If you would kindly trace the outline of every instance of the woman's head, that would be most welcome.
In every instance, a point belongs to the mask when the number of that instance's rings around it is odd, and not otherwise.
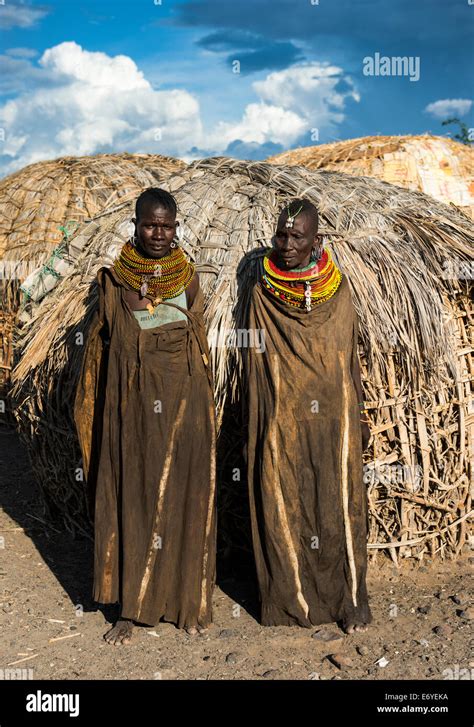
[[[280,213],[274,238],[274,246],[277,252],[280,266],[285,269],[291,269],[297,267],[303,267],[309,264],[313,247],[317,251],[320,245],[318,238],[318,210],[308,199],[295,199],[290,202]]]
[[[135,209],[135,231],[137,251],[141,254],[150,258],[158,259],[168,254],[175,235],[177,226],[176,217],[177,208],[176,201],[170,193],[160,188],[148,188],[137,198]]]

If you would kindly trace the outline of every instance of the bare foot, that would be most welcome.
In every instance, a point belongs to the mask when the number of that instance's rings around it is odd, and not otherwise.
[[[368,628],[368,625],[363,623],[362,624],[358,623],[348,623],[344,630],[348,634],[350,634],[356,632],[366,632]]]
[[[209,628],[206,628],[198,626],[199,627],[189,627],[185,629],[188,634],[194,636],[198,634],[206,634],[209,630]]]
[[[115,645],[125,644],[130,642],[133,628],[133,622],[126,619],[119,618],[115,625],[104,635],[104,639],[109,643]]]

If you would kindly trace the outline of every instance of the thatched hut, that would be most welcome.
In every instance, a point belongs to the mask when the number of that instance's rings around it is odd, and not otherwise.
[[[246,483],[233,481],[234,467],[245,469],[241,458],[242,436],[240,418],[241,351],[231,345],[214,345],[222,332],[244,328],[248,293],[255,278],[255,260],[270,243],[278,210],[291,198],[304,195],[320,209],[320,228],[340,268],[347,274],[360,320],[359,350],[366,405],[370,413],[373,442],[365,457],[371,519],[369,548],[373,558],[385,550],[396,563],[400,557],[454,557],[465,545],[471,498],[473,430],[472,392],[472,324],[468,300],[470,282],[464,274],[473,254],[473,226],[462,213],[423,194],[364,178],[220,158],[197,161],[162,184],[176,196],[185,234],[184,247],[198,267],[206,299],[206,320],[212,349],[220,427],[219,456],[221,534],[226,548],[238,547],[246,524]],[[82,342],[98,295],[93,282],[99,266],[110,265],[129,235],[133,204],[126,203],[102,214],[78,231],[83,249],[72,272],[34,309],[31,321],[21,332],[17,348],[22,357],[13,372],[15,412],[19,428],[27,444],[48,506],[70,530],[86,529],[84,487],[72,418],[71,403],[83,350]]]
[[[163,177],[185,167],[185,163],[175,158],[148,154],[105,154],[89,157],[65,157],[30,165],[0,180],[0,258],[15,261],[26,260],[38,265],[62,240],[64,235],[60,228],[70,222],[81,222],[94,216],[104,209],[134,195],[140,190],[160,181]]]
[[[146,154],[104,154],[91,157],[66,157],[32,164],[0,180],[0,263],[3,273],[0,277],[2,308],[0,319],[0,400],[4,395],[7,388],[11,363],[11,328],[22,296],[17,288],[38,265],[48,264],[51,255],[81,222],[93,217],[105,208],[134,197],[145,188],[159,185],[168,175],[185,167],[185,162],[170,157]]]
[[[268,162],[279,165],[302,166],[312,170],[322,169],[347,173],[356,176],[367,176],[410,189],[424,192],[445,203],[454,204],[474,220],[474,148],[448,138],[429,135],[412,136],[382,136],[366,137],[321,145],[294,149],[268,158]]]

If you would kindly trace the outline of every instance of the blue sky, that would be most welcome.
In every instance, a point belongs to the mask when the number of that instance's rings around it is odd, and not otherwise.
[[[455,134],[456,127],[443,127],[440,121],[455,115],[470,128],[474,127],[472,95],[474,0],[219,0],[48,0],[0,0],[1,53],[0,100],[0,172],[1,176],[29,163],[62,155],[128,151],[170,154],[189,160],[205,155],[228,154],[240,158],[259,159],[289,148],[375,134]]]

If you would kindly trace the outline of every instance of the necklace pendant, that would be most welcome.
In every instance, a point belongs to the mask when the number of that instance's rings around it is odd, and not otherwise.
[[[292,228],[293,226],[294,221],[294,217],[288,217],[288,218],[285,225],[287,229],[288,228]]]
[[[306,282],[305,285],[304,295],[305,301],[306,311],[309,312],[311,311],[311,286],[309,282]]]
[[[146,297],[145,296],[148,290],[148,284],[145,280],[145,282],[143,282],[140,288],[140,293],[142,297]]]

